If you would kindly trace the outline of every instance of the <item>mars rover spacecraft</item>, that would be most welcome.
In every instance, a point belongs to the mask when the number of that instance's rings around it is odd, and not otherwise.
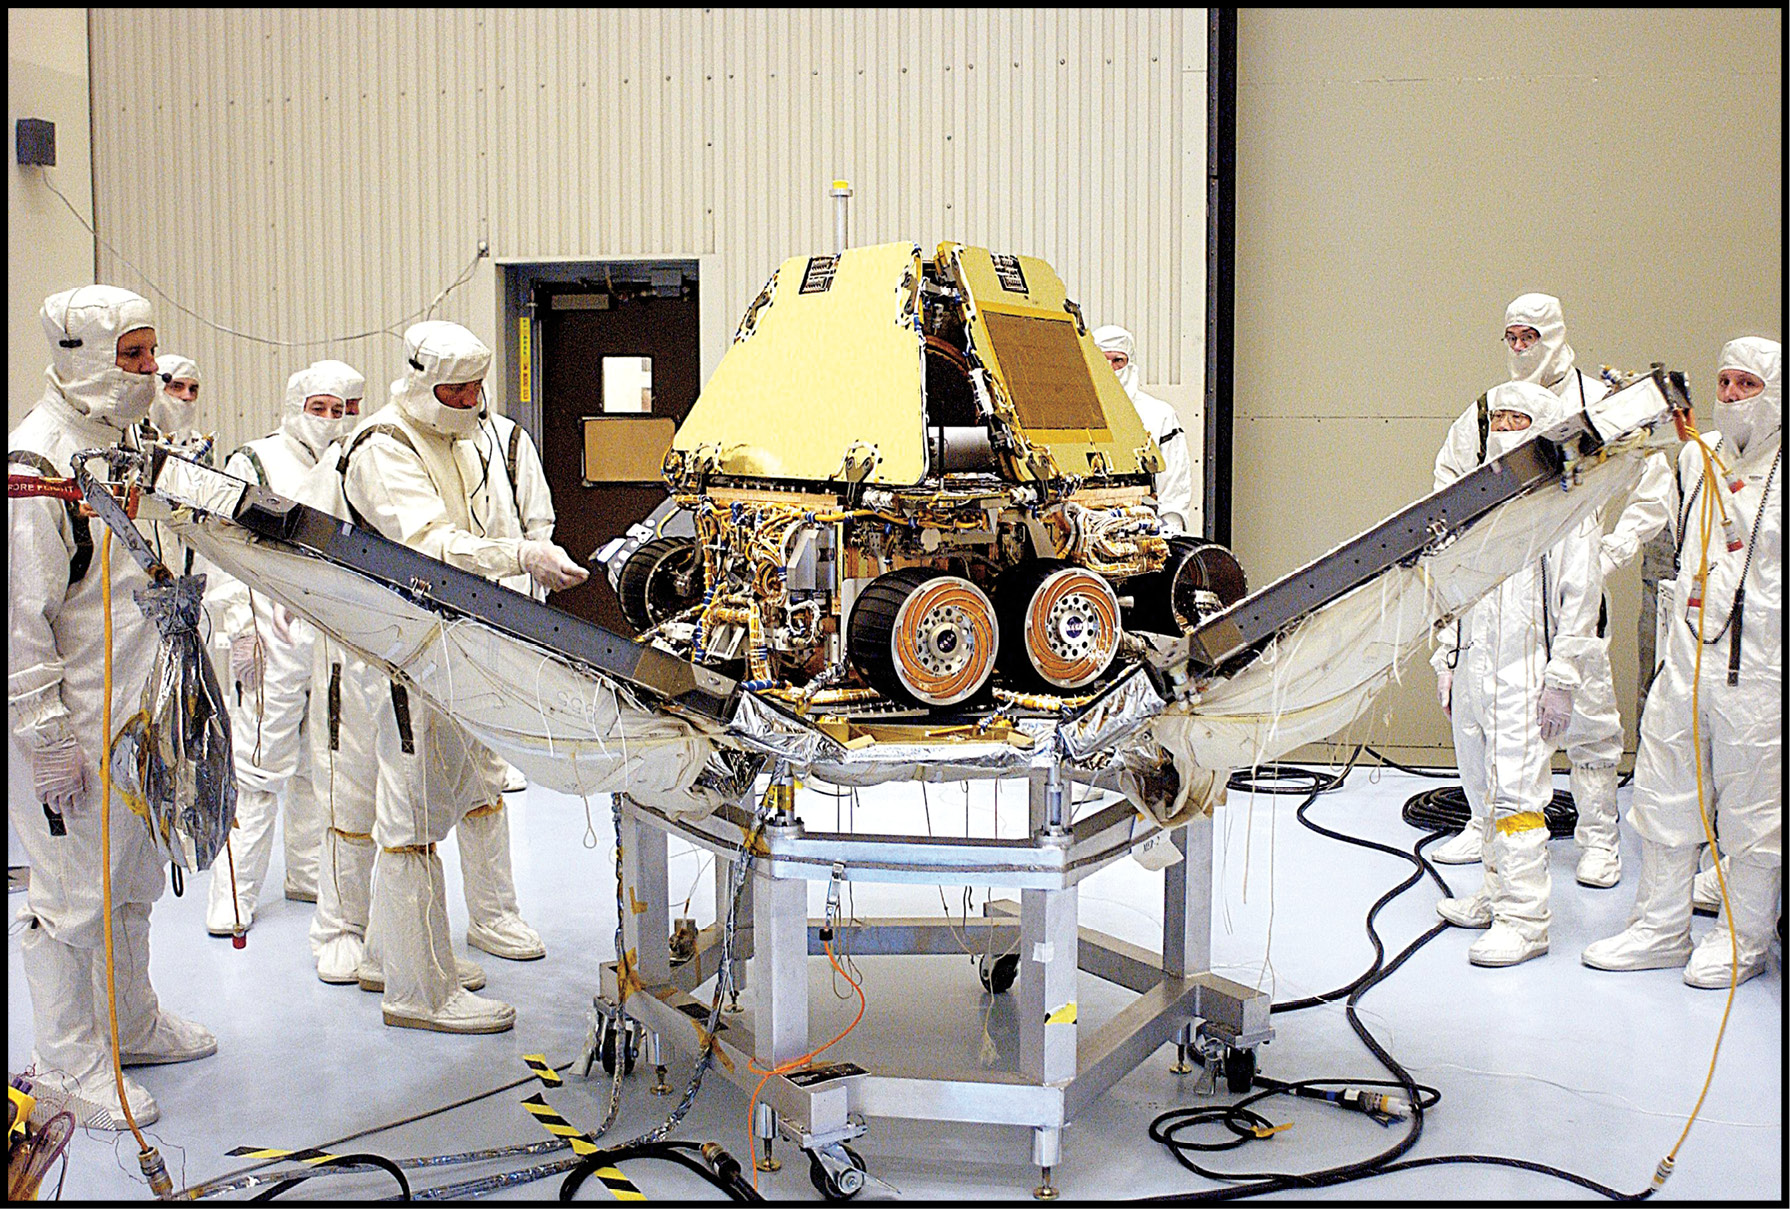
[[[1176,635],[1245,594],[1243,571],[1224,548],[1165,529],[1150,486],[1161,456],[1055,274],[1044,261],[945,242],[929,260],[914,243],[892,243],[784,262],[748,310],[727,353],[674,440],[664,471],[675,500],[694,514],[694,535],[636,542],[612,563],[625,617],[647,637],[691,661],[732,670],[750,686],[804,705],[867,699],[932,710],[1002,696],[1084,694],[1125,663],[1127,630]]]

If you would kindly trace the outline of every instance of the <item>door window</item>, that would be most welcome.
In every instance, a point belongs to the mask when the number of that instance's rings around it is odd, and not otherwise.
[[[602,360],[602,406],[604,413],[650,413],[652,409],[652,357],[626,357],[604,356]]]

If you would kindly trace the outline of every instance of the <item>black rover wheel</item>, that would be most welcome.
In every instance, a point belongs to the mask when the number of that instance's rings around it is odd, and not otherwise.
[[[992,994],[1001,994],[1010,990],[1016,980],[1018,969],[1019,959],[1017,954],[1007,954],[995,958],[991,965],[985,957],[978,964],[978,974],[983,987]]]
[[[1131,629],[1178,636],[1197,627],[1204,618],[1239,601],[1248,593],[1246,575],[1232,553],[1223,546],[1198,538],[1178,534],[1169,538],[1170,556],[1162,571],[1132,578],[1126,585],[1126,591],[1135,600],[1126,622]]]
[[[1057,695],[1092,685],[1108,672],[1118,651],[1122,627],[1117,597],[1111,585],[1101,576],[1063,560],[1045,559],[1019,565],[1004,573],[996,590],[997,613],[1005,640],[1001,652],[1002,669],[1016,686]]]
[[[624,617],[638,634],[701,602],[704,588],[701,563],[696,545],[690,538],[657,538],[640,546],[624,565],[617,582],[617,594]]]
[[[979,694],[991,681],[1001,632],[991,600],[970,581],[929,568],[898,568],[877,578],[857,598],[848,621],[848,650],[853,663],[879,692],[892,700],[936,708],[961,703]]]

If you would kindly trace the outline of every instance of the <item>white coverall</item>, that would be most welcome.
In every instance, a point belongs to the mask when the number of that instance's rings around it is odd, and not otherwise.
[[[490,770],[480,763],[482,749],[446,715],[396,681],[377,712],[378,794],[373,832],[379,853],[362,981],[384,984],[383,1015],[388,1024],[450,1032],[497,1032],[514,1026],[514,1010],[507,1004],[474,996],[461,986],[468,979],[451,951],[441,862],[434,848],[469,811],[491,803]],[[356,522],[452,566],[498,580],[524,572],[559,587],[577,581],[580,570],[557,547],[516,537],[480,536],[500,519],[474,513],[470,504],[484,472],[470,438],[478,429],[478,415],[444,405],[433,392],[437,386],[483,380],[491,351],[470,332],[456,324],[431,320],[411,327],[405,335],[408,372],[392,385],[392,401],[364,420],[348,450],[344,499]],[[510,880],[506,870],[493,881],[500,891]],[[462,845],[463,867],[477,859]]]
[[[1606,631],[1581,663],[1582,684],[1574,695],[1572,724],[1559,742],[1571,764],[1569,783],[1579,818],[1574,837],[1580,852],[1576,877],[1581,884],[1605,889],[1620,880],[1616,769],[1623,747],[1621,717],[1616,704]],[[1541,338],[1524,353],[1509,352],[1511,380],[1544,384],[1560,398],[1566,416],[1605,396],[1610,388],[1599,378],[1577,367],[1575,353],[1566,340],[1559,299],[1543,294],[1524,294],[1507,307],[1506,324],[1533,327]],[[1640,482],[1609,536],[1601,535],[1601,517],[1591,523],[1601,539],[1601,557],[1593,561],[1591,591],[1595,619],[1606,575],[1633,558],[1643,543],[1669,521],[1670,462],[1664,453],[1649,459]],[[1433,491],[1454,482],[1482,464],[1477,403],[1454,420],[1435,461]],[[1470,863],[1479,857],[1476,827],[1470,824],[1459,836],[1431,850],[1431,858],[1441,863]],[[1485,805],[1468,797],[1476,824],[1485,826]]]
[[[483,802],[465,815],[457,827],[465,898],[469,915],[468,944],[500,958],[530,960],[546,956],[541,938],[521,919],[512,874],[509,820],[503,791],[511,769],[502,758],[469,738],[473,759],[486,785]],[[469,514],[480,521],[483,536],[551,541],[555,517],[540,458],[529,435],[509,417],[486,414],[470,438],[452,444],[464,481],[475,484],[469,502]],[[525,572],[498,579],[503,586],[545,599],[546,591]]]
[[[314,634],[310,696],[313,707],[309,735],[316,800],[325,825],[319,849],[316,907],[308,935],[319,978],[330,984],[355,984],[368,920],[374,852],[373,832],[378,767],[374,744],[374,711],[387,692],[388,678],[323,633]],[[339,464],[348,430],[359,422],[343,417],[343,439],[331,444],[291,494],[292,498],[344,520],[350,519],[342,494]],[[327,359],[314,362],[310,369],[315,390],[347,401],[364,397],[365,377],[345,362]]]
[[[1134,338],[1128,330],[1113,324],[1096,328],[1092,335],[1101,350],[1122,352],[1127,358],[1127,365],[1116,375],[1162,454],[1163,467],[1154,477],[1154,486],[1160,514],[1173,531],[1188,532],[1193,514],[1193,486],[1188,442],[1178,413],[1172,405],[1143,391],[1134,351]]]
[[[1717,368],[1745,370],[1766,383],[1760,394],[1715,407],[1715,431],[1702,436],[1727,469],[1712,480],[1694,443],[1681,450],[1676,475],[1682,543],[1677,577],[1661,587],[1661,612],[1668,618],[1662,666],[1643,712],[1630,821],[1642,839],[1643,868],[1630,928],[1585,949],[1583,962],[1601,969],[1650,969],[1684,965],[1684,981],[1693,986],[1718,989],[1760,973],[1778,914],[1782,856],[1782,411],[1781,344],[1750,336],[1728,343]],[[1699,805],[1719,829],[1728,896],[1717,927],[1692,950],[1690,939],[1691,888],[1699,845],[1707,842]],[[1713,494],[1723,509],[1706,528],[1700,511]],[[1700,593],[1701,639],[1688,602]],[[1737,549],[1729,550],[1722,512],[1733,525]],[[1696,583],[1707,558],[1707,582]]]
[[[1431,660],[1439,676],[1453,666],[1452,724],[1459,768],[1469,802],[1485,802],[1488,822],[1468,824],[1484,845],[1485,881],[1472,899],[1446,899],[1437,909],[1446,920],[1491,929],[1469,949],[1469,959],[1479,965],[1506,966],[1547,952],[1550,886],[1545,808],[1552,796],[1550,765],[1554,742],[1543,738],[1537,721],[1546,689],[1575,694],[1582,688],[1582,662],[1596,645],[1596,524],[1588,522],[1467,610]],[[1490,411],[1519,411],[1532,417],[1527,431],[1489,434],[1488,457],[1499,457],[1565,415],[1554,394],[1527,382],[1506,382],[1487,392]]]
[[[8,499],[9,705],[11,739],[31,763],[36,801],[8,800],[11,822],[32,868],[20,946],[31,999],[37,1095],[66,1101],[81,1124],[117,1131],[126,1127],[112,1071],[106,979],[100,762],[106,755],[104,566],[108,531],[97,518],[79,525],[61,499]],[[118,338],[154,325],[150,303],[130,291],[98,284],[47,298],[40,317],[53,351],[44,395],[9,437],[9,475],[69,475],[74,452],[131,441],[129,431],[147,415],[157,384],[153,374],[128,373],[116,365]],[[162,860],[145,825],[114,794],[109,813],[111,903],[119,1045],[124,1065],[186,1061],[216,1052],[210,1031],[162,1009],[148,973],[150,909],[164,888]],[[157,632],[131,598],[148,578],[119,541],[110,542],[112,653],[111,723],[114,734],[136,710],[158,646]],[[127,1076],[124,1091],[138,1124],[152,1123],[160,1113],[149,1093]],[[92,556],[76,581],[70,582],[82,541],[92,540]],[[40,802],[57,807],[67,834],[53,835]]]
[[[285,791],[285,895],[301,902],[315,900],[323,818],[315,793],[309,741],[314,629],[300,618],[279,625],[274,600],[215,570],[207,586],[208,605],[219,619],[222,636],[233,647],[253,640],[261,652],[261,670],[225,684],[238,785],[236,825],[229,841],[230,855],[214,865],[205,924],[211,935],[230,936],[237,924],[249,929],[272,852],[273,826]],[[283,402],[281,429],[230,454],[224,471],[290,497],[340,428],[340,421],[304,413],[305,399],[324,393],[308,368],[290,375]],[[231,899],[233,861],[235,896]]]

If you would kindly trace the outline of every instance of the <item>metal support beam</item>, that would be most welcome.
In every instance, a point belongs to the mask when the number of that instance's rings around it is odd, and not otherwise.
[[[1045,1084],[1065,1083],[1076,1074],[1077,955],[1078,943],[1076,890],[1022,890],[1019,988],[1021,1056],[1021,1072]]]
[[[762,1069],[796,1059],[808,1052],[807,883],[802,880],[755,876],[753,915],[757,949],[754,959],[758,987],[754,1001],[755,1059]]]
[[[1171,839],[1184,858],[1164,870],[1163,971],[1171,977],[1184,977],[1210,969],[1213,841],[1214,819],[1205,815],[1176,830]]]
[[[625,949],[635,953],[635,971],[644,986],[659,986],[670,980],[668,877],[668,838],[665,832],[643,823],[637,814],[623,810],[620,837],[624,881],[622,929]]]

